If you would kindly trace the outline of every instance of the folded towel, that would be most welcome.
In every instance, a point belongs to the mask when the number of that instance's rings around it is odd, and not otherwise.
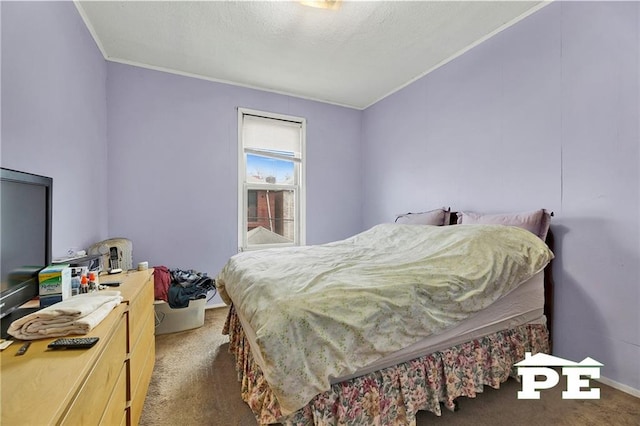
[[[119,291],[103,291],[77,295],[13,321],[8,330],[9,334],[19,339],[28,340],[65,336],[72,334],[86,334],[101,322],[111,311],[116,306],[121,303],[122,299]]]

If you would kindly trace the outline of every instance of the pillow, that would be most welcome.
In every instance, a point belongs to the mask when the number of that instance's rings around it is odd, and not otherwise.
[[[449,224],[450,216],[450,209],[436,209],[431,211],[416,213],[408,213],[397,216],[395,222],[402,224],[425,225],[431,225],[440,226]]]
[[[517,213],[503,214],[496,214],[488,215],[469,212],[458,212],[458,224],[500,224],[520,227],[528,230],[536,235],[544,241],[545,240],[549,229],[551,214],[544,209],[534,211]]]

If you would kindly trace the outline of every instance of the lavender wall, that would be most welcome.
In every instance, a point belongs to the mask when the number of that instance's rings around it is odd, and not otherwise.
[[[552,227],[556,236],[555,282],[556,294],[554,354],[578,361],[589,355],[605,364],[602,376],[640,391],[640,173],[639,127],[640,76],[640,5],[635,2],[558,2],[543,9],[392,96],[367,109],[363,115],[363,214],[365,226],[392,219],[395,213],[447,206],[490,213],[529,210],[545,207],[555,212]]]
[[[1,100],[2,106],[1,153],[0,162],[4,167],[53,177],[53,256],[64,255],[70,247],[83,248],[105,238],[107,234],[106,127],[106,64],[72,2],[6,2],[1,2],[2,60]]]
[[[361,115],[360,111],[119,64],[109,63],[108,68],[109,199],[109,230],[112,235],[130,238],[134,245],[134,262],[146,260],[152,265],[165,265],[171,268],[195,269],[215,275],[237,248],[237,106],[304,117],[307,121],[307,243],[314,244],[345,238],[359,231],[361,226],[360,187],[360,143]]]

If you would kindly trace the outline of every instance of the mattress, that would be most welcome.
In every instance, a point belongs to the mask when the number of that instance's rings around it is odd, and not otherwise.
[[[486,308],[465,320],[435,335],[430,336],[408,347],[386,356],[351,374],[337,377],[330,379],[331,383],[336,383],[419,357],[425,355],[503,330],[530,323],[545,323],[544,311],[544,271],[540,271],[515,289],[502,297]],[[254,359],[259,366],[264,366],[264,360],[256,342],[256,334],[238,309],[237,314],[251,348]]]

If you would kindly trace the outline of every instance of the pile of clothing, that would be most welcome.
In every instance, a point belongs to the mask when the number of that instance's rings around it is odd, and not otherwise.
[[[204,298],[212,291],[211,297],[215,296],[216,290],[215,281],[206,274],[192,270],[170,269],[165,266],[154,266],[154,291],[156,300],[163,300],[168,303],[171,308],[183,308],[188,307],[189,301]]]

